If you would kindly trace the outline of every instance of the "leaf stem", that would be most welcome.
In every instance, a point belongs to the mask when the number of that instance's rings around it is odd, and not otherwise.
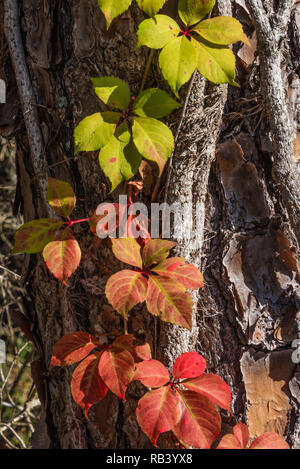
[[[140,89],[139,93],[141,93],[143,91],[146,81],[147,77],[150,67],[153,57],[154,53],[154,49],[151,49],[149,53],[147,62],[144,73]]]

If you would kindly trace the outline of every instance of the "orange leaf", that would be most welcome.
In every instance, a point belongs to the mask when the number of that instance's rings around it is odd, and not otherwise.
[[[67,218],[71,213],[75,207],[76,203],[76,198],[72,188],[70,184],[66,182],[53,178],[49,178],[47,190],[47,195],[48,201],[50,205],[58,215]]]
[[[132,238],[128,237],[129,238],[112,239],[112,249],[114,254],[119,260],[135,267],[142,268],[142,260],[140,252],[140,247],[136,240]]]
[[[194,265],[185,263],[184,259],[180,258],[169,258],[164,261],[151,270],[161,275],[173,278],[178,282],[182,284],[185,288],[190,289],[194,289],[203,288],[203,275]]]
[[[146,344],[138,346],[135,347],[137,357],[143,360],[150,360],[152,357],[150,345],[147,342]]]
[[[125,394],[127,386],[132,380],[134,373],[134,360],[131,354],[127,350],[119,351],[112,348],[107,351],[103,352],[99,364],[99,372],[107,387],[120,398],[125,399]]]
[[[246,448],[248,444],[250,436],[249,433],[248,426],[241,422],[237,424],[236,424],[233,429],[234,435],[238,441],[241,447],[242,448]]]
[[[159,361],[152,359],[140,362],[136,366],[136,370],[133,379],[141,381],[145,386],[152,388],[156,388],[164,385],[169,382],[170,378],[169,373],[166,367]]]
[[[174,364],[173,369],[173,378],[176,379],[192,378],[200,376],[205,371],[206,367],[206,360],[201,355],[196,352],[187,352],[189,353],[184,353],[177,358]]]
[[[70,365],[79,361],[86,357],[94,348],[101,346],[97,339],[90,334],[86,332],[75,332],[66,335],[56,342],[53,349],[53,354],[51,360],[50,366],[59,366]]]
[[[289,445],[288,444],[283,438],[283,437],[273,432],[266,432],[254,440],[251,445],[249,449],[290,449]]]

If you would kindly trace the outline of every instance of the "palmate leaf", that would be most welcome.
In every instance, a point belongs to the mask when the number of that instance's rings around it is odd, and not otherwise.
[[[216,449],[246,449],[249,441],[249,437],[250,437],[248,428],[245,424],[240,422],[233,427],[233,434],[226,434],[221,440]],[[290,449],[289,445],[281,436],[276,433],[272,432],[266,432],[254,440],[251,445],[249,449]]]
[[[179,398],[169,386],[165,386],[155,390],[148,392],[139,400],[136,412],[137,420],[142,430],[148,437],[154,446],[156,446],[157,439],[161,433],[171,430],[176,424],[180,418]]]
[[[133,123],[132,131],[133,133],[133,140],[137,149],[142,156],[147,159],[157,163],[159,170],[159,175],[161,175],[166,162],[171,155],[174,147],[174,138],[170,129],[163,123],[155,119],[147,117],[135,117]]]
[[[221,428],[221,418],[214,404],[206,397],[191,391],[180,391],[180,395],[182,403],[182,414],[179,422],[172,430],[178,440],[186,446],[203,449],[209,449],[219,435]]]
[[[98,0],[98,4],[105,17],[107,26],[108,29],[113,19],[120,15],[128,9],[132,2],[132,0]]]
[[[153,16],[158,13],[158,12],[162,7],[166,1],[167,0],[137,0],[137,3],[140,8],[149,16]]]
[[[130,92],[128,84],[120,78],[111,76],[104,76],[106,77],[94,78],[91,79],[94,86],[95,92],[98,97],[107,105],[115,108],[124,110],[127,109],[130,101]],[[113,0],[109,3],[114,3]]]
[[[172,373],[174,379],[179,379],[192,378],[199,377],[205,371],[206,367],[206,360],[201,355],[196,352],[188,352],[180,355],[176,360],[173,367]]]
[[[47,191],[47,198],[50,205],[58,215],[67,218],[72,212],[75,207],[76,203],[76,198],[73,190],[70,184],[66,182],[53,178],[49,178],[48,182]]]
[[[146,302],[148,310],[152,315],[157,316],[164,321],[179,325],[188,329],[191,330],[192,326],[192,307],[193,305],[191,296],[180,284],[169,278],[165,277],[158,277],[150,276],[148,280],[148,285],[146,298]]]
[[[184,24],[188,26],[191,26],[197,23],[207,15],[213,8],[215,4],[216,0],[179,0],[178,5],[178,9],[179,15]]]
[[[142,251],[143,264],[146,268],[154,264],[161,262],[167,258],[171,249],[177,245],[177,243],[172,241],[157,239],[150,239],[148,243],[147,242]]]
[[[206,40],[212,43],[222,45],[226,45],[234,43],[239,41],[243,41],[249,45],[249,41],[243,30],[241,23],[233,17],[225,16],[221,16],[214,18],[205,20],[196,25],[192,30],[199,34]]]
[[[105,288],[105,293],[108,301],[123,317],[127,319],[128,313],[136,304],[145,300],[147,289],[147,280],[140,272],[136,272],[132,270],[123,270],[111,276],[108,281]]]
[[[234,80],[235,78],[235,57],[232,51],[226,47],[214,45],[202,39],[198,41],[192,38],[191,43],[194,46],[197,53],[197,68],[202,75],[213,83],[229,83],[233,85],[237,85]]]
[[[157,88],[150,88],[140,93],[134,103],[133,109],[134,113],[142,117],[150,117],[158,119],[166,116],[172,112],[175,109],[180,107],[180,104],[174,100],[164,91]]]
[[[157,388],[162,386],[169,382],[170,378],[169,373],[166,367],[160,362],[154,359],[149,359],[143,362],[136,364],[136,368],[133,380],[138,380],[142,382],[146,386],[152,388]]]
[[[18,253],[36,253],[41,252],[48,243],[54,240],[57,233],[59,229],[63,226],[63,222],[57,219],[53,218],[44,218],[36,220],[28,222],[24,224],[19,228],[15,234],[14,248],[11,252],[11,255]]]
[[[60,235],[60,238],[47,244],[43,251],[43,256],[47,266],[50,271],[56,278],[64,283],[74,272],[79,266],[81,258],[81,251],[78,243],[68,229]]]
[[[117,123],[121,116],[121,114],[113,111],[106,111],[108,112],[96,113],[88,116],[81,121],[74,130],[75,148],[75,152],[86,151],[94,151],[98,150],[108,143],[115,131]]]
[[[166,259],[158,265],[151,270],[162,276],[166,276],[171,278],[175,280],[183,286],[188,289],[198,289],[204,287],[203,282],[204,281],[202,273],[195,266],[191,264],[186,264],[184,259],[175,257]]]
[[[108,388],[121,399],[125,400],[125,394],[127,386],[131,381],[134,375],[134,360],[132,356],[128,351],[112,347],[110,349],[102,353],[99,363],[99,372],[101,377]]]
[[[175,95],[178,97],[178,92],[180,88],[184,83],[188,82],[197,65],[197,55],[192,43],[186,37],[182,35],[171,40],[162,50],[159,57],[159,63],[162,73]]]
[[[60,339],[54,346],[51,360],[50,365],[51,367],[58,366],[64,366],[73,364],[80,361],[86,357],[91,351],[100,346],[100,344],[95,337],[90,334],[86,332],[76,332],[67,334]]]
[[[195,392],[203,395],[219,406],[227,410],[230,410],[231,400],[231,394],[230,390],[228,386],[225,382],[220,376],[213,374],[207,373],[200,376],[183,382],[184,386],[188,389]]]
[[[97,353],[93,353],[83,360],[77,367],[72,375],[71,386],[71,390],[73,398],[78,405],[84,410],[85,417],[88,418],[88,412],[91,406],[104,398],[108,390],[101,377],[98,371],[99,362],[102,351]]]
[[[180,27],[178,25],[173,19],[166,15],[156,15],[155,17],[143,21],[139,26],[137,33],[138,40],[137,47],[146,46],[153,49],[161,49],[169,42],[174,38],[176,38],[180,31]]]

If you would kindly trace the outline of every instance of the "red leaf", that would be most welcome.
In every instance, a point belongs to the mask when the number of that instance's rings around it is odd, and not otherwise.
[[[143,262],[145,267],[149,267],[153,264],[161,262],[166,259],[169,254],[170,249],[176,246],[177,244],[176,242],[172,242],[167,240],[155,239],[150,239],[144,247],[142,251]]]
[[[136,239],[140,246],[142,240],[145,244],[150,238],[150,234],[148,231],[149,219],[141,214],[137,215],[129,215],[127,219],[126,224],[123,235],[121,230],[120,232],[120,236],[124,235]]]
[[[138,424],[139,424],[143,432],[148,436],[152,443],[155,447],[158,438],[161,433],[171,430],[178,421],[180,417],[179,398],[168,385],[155,390],[148,392],[139,400],[136,412]]]
[[[52,218],[44,218],[31,221],[24,224],[19,228],[15,234],[14,247],[12,251],[11,250],[11,255],[18,253],[36,253],[42,251],[47,244],[48,243],[55,239],[57,231],[61,228],[64,223],[58,219]]]
[[[241,450],[239,449],[244,449],[240,442],[236,437],[235,435],[231,434],[226,434],[221,440],[218,445],[216,449],[236,449]]]
[[[164,385],[169,382],[170,378],[169,373],[166,367],[162,363],[154,359],[150,359],[137,364],[136,365],[136,369],[135,374],[133,379],[141,381],[145,386],[152,388],[156,388]]]
[[[100,376],[98,370],[99,360],[101,353],[95,354],[93,353],[80,363],[73,373],[71,384],[72,395],[75,401],[81,406],[84,411],[86,419],[88,416],[88,412],[91,406],[104,398],[107,392],[107,388]]]
[[[191,391],[180,391],[180,395],[182,399],[183,410],[179,423],[173,428],[173,432],[179,441],[183,443],[186,446],[204,449],[209,449],[220,433],[221,425],[221,419],[215,405],[206,397]]]
[[[184,353],[177,358],[174,364],[173,369],[173,379],[179,379],[192,378],[200,376],[205,371],[206,367],[206,360],[201,355],[196,352],[187,352],[189,353]]]
[[[112,247],[114,255],[121,261],[126,263],[135,267],[142,268],[142,260],[140,252],[140,247],[135,239],[129,237],[129,238],[112,239]]]
[[[74,332],[66,335],[56,342],[53,349],[53,354],[51,360],[50,366],[59,366],[70,365],[76,363],[84,358],[94,349],[101,346],[97,339],[90,334],[86,332]]]
[[[128,385],[132,380],[134,373],[134,360],[131,354],[126,350],[121,351],[110,349],[110,350],[103,352],[99,364],[99,372],[103,380],[108,388],[120,398],[125,399],[125,395],[126,389]]]
[[[67,229],[61,236],[61,240],[52,241],[46,245],[43,251],[43,256],[48,268],[56,278],[64,283],[73,273],[78,268],[81,258],[81,251],[78,243]]]
[[[254,440],[251,445],[249,449],[290,449],[289,445],[288,444],[283,438],[283,437],[273,432],[266,432]]]
[[[229,410],[231,402],[231,394],[230,390],[228,386],[225,382],[220,376],[213,374],[203,374],[202,376],[183,382],[184,386],[190,390],[203,395],[210,399],[213,402],[224,409]]]
[[[135,349],[137,357],[143,360],[150,360],[152,357],[150,345],[147,342],[146,344],[138,346],[135,347]]]
[[[177,283],[172,279],[165,277],[157,277],[151,276],[148,280],[148,286],[146,298],[147,307],[150,313],[164,321],[179,325],[191,330],[192,326],[192,299],[189,293],[185,291],[184,287]]]
[[[147,289],[147,280],[140,272],[136,272],[132,270],[123,270],[110,277],[106,285],[105,292],[108,301],[124,318],[128,318],[128,313],[136,304],[145,300]]]
[[[71,213],[75,207],[76,203],[76,198],[72,188],[70,184],[66,182],[53,178],[49,178],[48,183],[47,191],[47,195],[48,201],[50,205],[58,215],[67,218]]]
[[[160,275],[167,276],[173,278],[178,282],[182,284],[185,288],[190,289],[196,289],[203,288],[203,275],[194,265],[185,263],[183,258],[174,258],[167,259],[154,268],[152,270]]]
[[[234,435],[238,441],[241,447],[242,448],[246,448],[248,444],[250,436],[249,433],[248,426],[241,422],[237,424],[236,424],[233,429]]]

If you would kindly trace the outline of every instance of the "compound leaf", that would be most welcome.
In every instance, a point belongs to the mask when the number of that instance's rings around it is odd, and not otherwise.
[[[98,150],[108,143],[115,131],[118,120],[119,121],[121,114],[116,112],[108,111],[109,112],[96,113],[86,117],[78,124],[74,131],[75,147],[75,152],[86,151],[94,151]]]
[[[178,35],[180,31],[180,27],[178,25],[173,19],[166,15],[157,15],[153,18],[147,19],[142,22],[139,26],[137,33],[138,40],[137,47],[146,46],[153,49],[158,49],[162,48],[170,41]]]
[[[140,93],[135,101],[133,109],[134,113],[140,116],[145,117],[161,118],[168,115],[176,108],[180,107],[180,104],[173,99],[164,91],[157,88],[150,88]]]
[[[76,198],[73,190],[70,184],[64,181],[52,178],[49,178],[48,182],[47,191],[47,198],[50,205],[58,215],[67,218],[71,213],[75,207],[76,203]]]
[[[213,8],[216,0],[179,0],[178,5],[178,9],[179,15],[184,24],[191,26],[198,22],[208,14]]]
[[[174,364],[172,373],[174,379],[181,379],[199,377],[205,371],[206,367],[206,360],[201,355],[196,352],[188,352],[180,355],[176,360]]]
[[[159,168],[159,174],[161,175],[166,162],[171,155],[174,145],[174,139],[171,130],[163,123],[155,119],[147,117],[135,117],[132,130],[133,134],[133,141],[140,154],[145,158],[156,162]]]
[[[133,379],[141,381],[145,386],[152,388],[157,388],[162,386],[169,382],[170,378],[169,373],[167,369],[161,362],[154,359],[149,359],[136,364],[136,370]]]
[[[162,50],[159,57],[159,63],[162,73],[175,95],[178,97],[178,92],[181,86],[189,80],[197,65],[197,55],[192,43],[186,37],[182,35],[171,40]]]
[[[94,349],[100,346],[100,344],[95,337],[90,334],[86,332],[77,332],[73,333],[67,334],[56,342],[53,348],[52,356],[50,364],[51,367],[57,366],[61,366],[70,365],[82,360]]]
[[[154,446],[156,446],[157,439],[161,433],[171,430],[178,421],[180,417],[179,398],[168,385],[148,392],[139,400],[136,412],[137,420],[142,430],[148,437]]]
[[[241,23],[236,19],[229,16],[221,16],[205,20],[201,22],[192,29],[200,35],[206,40],[212,43],[222,45],[226,45],[234,43],[238,41],[242,41],[250,45],[248,39],[243,30]]]
[[[103,352],[99,362],[99,372],[104,382],[109,389],[120,398],[125,399],[126,388],[132,379],[134,374],[134,360],[131,354],[126,350],[111,349]]]
[[[113,19],[120,15],[128,9],[132,2],[132,0],[98,0],[98,4],[105,17],[107,26],[108,29]]]
[[[42,251],[47,244],[48,243],[55,239],[56,234],[59,229],[64,223],[58,219],[52,218],[44,218],[31,221],[24,224],[19,228],[15,234],[14,247],[12,251],[11,250],[11,255],[18,253],[30,253],[28,254],[36,253]]]
[[[104,76],[106,77],[94,78],[91,79],[94,86],[95,92],[102,102],[103,101],[106,105],[119,109],[127,110],[130,100],[130,92],[128,84],[120,78],[116,77],[108,76]],[[113,1],[110,3],[114,3]]]

